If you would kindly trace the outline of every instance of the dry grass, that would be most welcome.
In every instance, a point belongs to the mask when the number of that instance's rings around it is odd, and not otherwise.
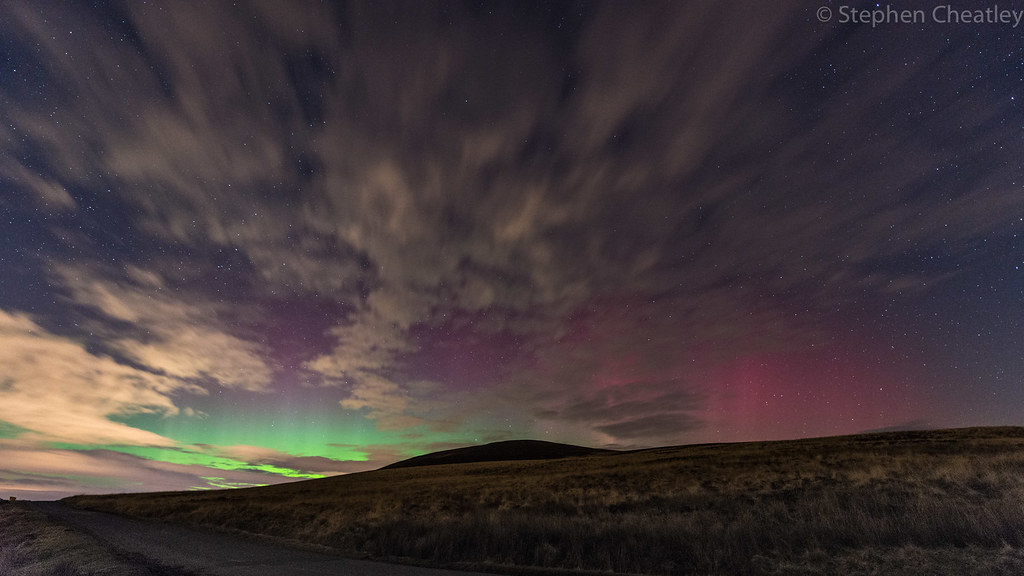
[[[656,574],[1024,574],[1024,428],[989,428],[926,432],[907,432],[785,442],[679,447],[551,461],[464,464],[387,470],[245,490],[74,497],[70,502],[78,506],[224,530],[254,533],[376,558],[407,558],[438,565],[564,569]]]
[[[140,576],[149,573],[136,570],[126,565],[112,553],[93,540],[64,526],[49,521],[46,516],[21,504],[5,504],[0,504],[0,575],[7,576]]]

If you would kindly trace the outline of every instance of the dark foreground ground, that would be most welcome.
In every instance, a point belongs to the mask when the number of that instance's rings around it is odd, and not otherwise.
[[[58,502],[33,502],[14,505],[30,513],[40,511],[49,524],[37,523],[31,531],[37,533],[47,530],[55,532],[56,538],[64,543],[78,539],[82,541],[76,549],[64,546],[59,550],[42,552],[53,556],[46,561],[18,566],[16,560],[6,567],[0,564],[0,575],[12,576],[18,573],[60,576],[108,574],[112,576],[319,576],[332,575],[387,576],[451,576],[453,572],[448,571],[343,558],[334,555],[296,549],[268,542],[153,522],[142,521],[105,513],[75,509]],[[458,572],[458,576],[473,576],[472,573]]]
[[[262,535],[282,542],[322,546],[349,556],[424,562],[436,566],[505,571],[551,569],[643,574],[901,574],[905,575],[1024,574],[1024,428],[981,428],[924,432],[905,432],[780,442],[675,447],[539,461],[468,463],[383,470],[260,488],[225,491],[76,497],[67,500],[70,505],[180,524]]]
[[[187,573],[145,558],[121,552],[92,536],[74,529],[42,512],[36,503],[25,503],[9,504],[0,501],[0,576],[73,576],[96,575],[139,576],[183,576]]]

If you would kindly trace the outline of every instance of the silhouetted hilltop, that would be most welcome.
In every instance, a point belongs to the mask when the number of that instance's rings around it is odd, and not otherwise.
[[[435,452],[403,460],[383,467],[382,469],[389,469],[448,464],[479,462],[556,459],[570,457],[584,456],[599,453],[609,453],[614,451],[536,440],[511,440]]]

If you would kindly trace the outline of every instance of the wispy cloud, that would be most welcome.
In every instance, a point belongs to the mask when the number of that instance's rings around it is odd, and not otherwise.
[[[200,300],[194,295],[187,299],[172,293],[157,275],[134,269],[119,283],[82,268],[60,267],[57,273],[75,304],[91,307],[121,325],[113,329],[100,323],[95,327],[97,331],[105,331],[103,345],[153,372],[184,380],[209,380],[220,386],[253,391],[268,390],[272,381],[272,373],[265,360],[260,345],[240,338],[225,330],[217,313],[225,306],[217,302]],[[124,329],[125,322],[135,328],[131,332]],[[122,331],[128,332],[123,338],[118,333]]]
[[[53,499],[76,494],[148,491],[183,490],[194,488],[213,488],[227,482],[234,487],[262,485],[281,481],[281,477],[256,469],[262,464],[239,461],[231,468],[205,466],[201,464],[176,463],[147,458],[108,449],[76,450],[48,448],[20,440],[0,440],[0,450],[4,455],[4,468],[0,473],[0,490],[7,494],[30,499]],[[216,482],[208,482],[205,478],[217,478]]]

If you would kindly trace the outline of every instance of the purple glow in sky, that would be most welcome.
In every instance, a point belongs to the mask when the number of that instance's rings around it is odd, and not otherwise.
[[[361,2],[29,3],[0,2],[0,444],[0,492],[38,499],[77,493],[245,486],[370,469],[422,452],[487,441],[530,438],[615,448],[845,434],[873,429],[1024,424],[1024,111],[1024,48],[1018,30],[995,24],[821,22],[810,3]]]

